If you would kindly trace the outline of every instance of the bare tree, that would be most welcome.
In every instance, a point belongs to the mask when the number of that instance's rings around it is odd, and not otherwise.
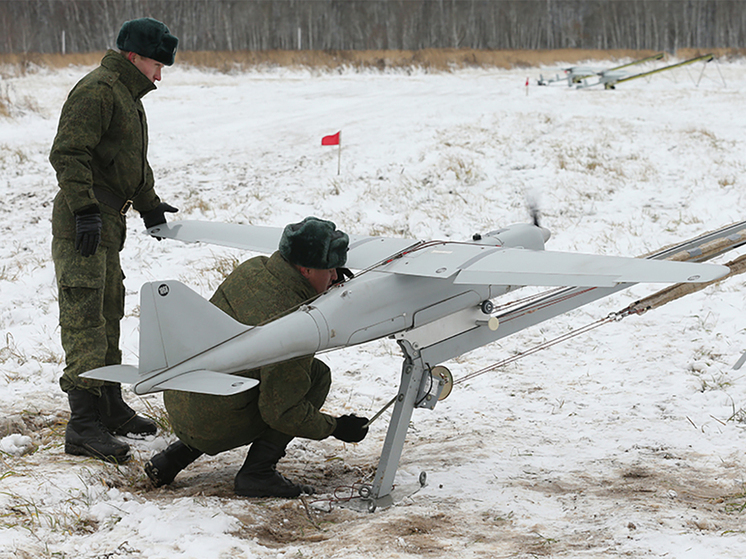
[[[180,39],[180,50],[235,50],[310,49],[323,50],[461,48],[484,49],[535,49],[576,48],[676,50],[680,48],[743,47],[746,40],[746,11],[743,0],[5,0],[0,2],[0,52],[61,52],[63,48],[68,52],[96,51],[113,47],[119,27],[125,20],[146,16],[164,21]]]

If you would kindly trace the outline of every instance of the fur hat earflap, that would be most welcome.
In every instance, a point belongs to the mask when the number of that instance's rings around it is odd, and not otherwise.
[[[117,48],[123,51],[133,52],[145,57],[150,58],[168,66],[174,63],[178,42],[178,38],[171,34],[167,26],[161,22],[151,18],[140,18],[124,22],[121,28],[117,40]]]
[[[349,243],[348,235],[336,229],[336,225],[332,222],[313,217],[308,217],[299,223],[290,224],[285,227],[279,245],[279,251],[283,258],[292,264],[309,268],[320,269],[329,269],[342,267],[345,265]]]

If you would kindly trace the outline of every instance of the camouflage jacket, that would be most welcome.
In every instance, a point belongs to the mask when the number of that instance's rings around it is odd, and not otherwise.
[[[267,426],[290,436],[319,440],[330,436],[336,427],[336,419],[332,416],[322,413],[306,398],[310,385],[310,371],[313,354],[281,363],[262,367],[241,374],[261,381],[258,387],[239,395],[227,397],[172,391],[165,391],[164,399],[174,431],[188,441],[200,440],[200,450],[211,453],[246,444]],[[216,290],[210,301],[236,320],[248,325],[258,325],[294,309],[298,305],[315,296],[316,292],[307,280],[276,251],[271,257],[260,256],[246,261],[237,267]],[[247,419],[253,415],[259,415],[261,425],[246,427]],[[209,446],[210,437],[215,438],[214,447]],[[256,434],[247,436],[246,429]]]
[[[132,200],[136,210],[146,212],[157,207],[160,201],[155,192],[153,174],[147,160],[148,138],[147,122],[141,98],[156,87],[138,68],[117,51],[109,50],[103,58],[100,66],[82,78],[71,91],[62,109],[57,133],[52,146],[49,159],[56,172],[60,191],[55,199],[52,222],[53,236],[73,239],[75,235],[74,212],[98,204],[103,218],[102,244],[122,247],[125,233],[125,219],[118,211],[97,200],[93,190],[94,186],[104,189],[125,200]]]

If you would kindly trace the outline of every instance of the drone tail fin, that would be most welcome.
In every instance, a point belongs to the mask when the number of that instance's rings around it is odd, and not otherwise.
[[[224,395],[234,394],[255,386],[258,381],[200,368],[158,378],[160,374],[246,331],[246,326],[234,320],[208,301],[178,281],[161,281],[144,284],[141,290],[140,309],[140,354],[139,367],[127,365],[113,365],[86,372],[81,376],[114,382],[133,384],[137,394],[170,389]]]
[[[140,353],[139,372],[142,377],[147,377],[161,370],[175,366],[246,331],[247,327],[230,317],[208,301],[178,281],[169,280],[147,283],[141,288],[140,319]]]

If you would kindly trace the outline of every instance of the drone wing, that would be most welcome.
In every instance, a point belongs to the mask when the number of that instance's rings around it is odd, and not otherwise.
[[[177,240],[187,243],[200,242],[254,251],[268,254],[277,251],[283,228],[189,220],[161,224],[148,230],[149,235]],[[418,240],[350,235],[350,244],[346,266],[356,270],[361,270],[379,263],[405,250],[418,244]]]
[[[266,253],[271,253],[277,250],[283,229],[276,227],[270,227],[191,220],[185,220],[165,223],[148,229],[148,234],[158,237],[177,240],[187,243],[194,243],[199,242]]]
[[[414,276],[452,278],[455,284],[510,285],[612,287],[620,283],[701,283],[711,281],[727,274],[729,270],[726,266],[611,256],[498,247],[464,243],[448,243],[444,242],[417,249],[381,267],[380,271]]]
[[[409,239],[350,235],[350,246],[347,262],[349,268],[360,270],[379,264],[378,271],[414,276],[450,278],[457,274],[453,283],[462,284],[610,287],[620,283],[700,283],[714,280],[728,273],[728,268],[723,266],[622,257],[497,247],[492,245],[458,242],[437,242],[423,243]],[[274,252],[279,244],[283,228],[186,220],[159,225],[148,230],[151,235],[179,240],[187,243],[202,242],[266,253]]]

